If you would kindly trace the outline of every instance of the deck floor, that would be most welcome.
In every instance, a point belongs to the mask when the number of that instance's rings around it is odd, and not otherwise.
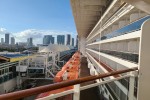
[[[98,89],[99,88],[96,87],[92,88],[81,91],[80,98],[80,100],[100,100],[100,98],[98,94]],[[87,61],[85,57],[82,57],[81,62],[80,71],[81,69],[80,74],[81,79],[83,77],[90,76],[90,70],[89,72]],[[90,84],[94,83],[94,81],[89,81],[91,82],[86,82],[81,84],[81,86],[89,85]]]

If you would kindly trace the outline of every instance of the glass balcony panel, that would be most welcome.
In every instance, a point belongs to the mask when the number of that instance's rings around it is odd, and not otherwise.
[[[113,32],[108,34],[101,37],[101,40],[103,40],[111,38],[122,35],[135,31],[140,30],[142,25],[146,20],[150,18],[150,16],[147,16],[143,18],[128,25],[123,27],[118,30],[114,31]]]
[[[100,52],[108,54],[113,56],[127,60],[138,63],[138,54],[127,53],[123,52],[112,51],[106,50],[100,50]]]

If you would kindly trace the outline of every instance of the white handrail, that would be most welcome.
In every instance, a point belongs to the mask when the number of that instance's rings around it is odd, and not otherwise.
[[[88,85],[80,87],[80,85],[77,86],[79,87],[75,86],[74,89],[69,90],[61,92],[56,94],[52,94],[48,96],[41,98],[35,100],[49,100],[64,96],[70,94],[74,93],[72,94],[79,97],[77,97],[72,100],[79,100],[80,99],[79,95],[80,97],[80,91],[94,87],[104,84],[110,83],[111,82],[118,81],[118,80],[130,77],[134,78],[138,75],[137,72],[138,71],[134,71],[131,73],[129,73],[126,75],[112,79],[111,79],[97,83],[95,83]],[[130,94],[129,95],[133,94],[134,93],[131,93],[135,91],[130,89],[129,92]],[[134,86],[134,82],[131,81],[130,84],[132,84],[132,86]],[[79,92],[76,91],[77,89],[78,91]],[[132,98],[134,97],[132,96],[131,96]],[[134,89],[133,87],[132,89]]]
[[[122,76],[117,78],[111,79],[104,81],[103,81],[99,83],[95,83],[81,87],[80,89],[81,91],[87,89],[98,86],[104,84],[108,83],[119,80],[125,78],[132,76],[129,74],[128,75]]]

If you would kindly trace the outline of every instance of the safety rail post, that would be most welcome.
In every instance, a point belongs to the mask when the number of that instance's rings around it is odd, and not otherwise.
[[[137,76],[137,72],[135,70],[134,72],[130,72],[130,76],[131,74],[129,81],[129,89],[128,96],[129,100],[134,100],[134,91],[135,77]]]
[[[74,89],[73,100],[80,100],[80,84],[76,84],[75,86],[74,84]]]
[[[54,84],[44,85],[46,86],[41,86],[29,89],[18,91],[5,94],[0,95],[0,100],[14,100],[19,99],[33,95],[39,94],[41,93],[50,91],[66,87],[78,84],[82,84],[81,83],[90,81],[102,78],[107,78],[105,77],[113,76],[119,74],[121,74],[137,70],[139,69],[136,67],[135,68],[131,68],[122,70],[115,71],[107,73],[105,73],[93,76],[89,76],[81,78],[77,78],[79,79],[65,81]],[[78,95],[78,99],[76,99],[77,97],[75,97],[77,95],[75,94],[74,96],[75,98],[75,100],[80,100],[79,99],[80,94],[78,94]],[[80,93],[80,90],[79,88],[78,91],[76,89],[75,92],[76,93]],[[81,86],[79,86],[74,88],[77,89],[79,87]]]

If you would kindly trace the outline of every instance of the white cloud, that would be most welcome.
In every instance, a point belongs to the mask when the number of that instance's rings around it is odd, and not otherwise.
[[[6,29],[4,28],[0,28],[0,34],[5,34],[6,33]]]
[[[32,37],[33,39],[33,43],[36,44],[42,44],[43,43],[43,39],[44,35],[53,35],[55,38],[55,44],[56,42],[56,36],[58,35],[62,35],[71,34],[71,37],[76,38],[76,33],[74,32],[63,31],[51,30],[43,30],[33,29],[29,29],[14,33],[12,32],[6,31],[8,30],[4,28],[0,28],[0,38],[2,38],[3,37],[4,39],[4,34],[8,32],[11,34],[9,35],[15,37],[17,43],[18,42],[27,42],[27,38]],[[76,41],[75,42],[76,44]]]
[[[16,41],[20,42],[23,41],[21,42],[26,42],[27,40],[27,38],[32,37],[33,39],[34,44],[41,44],[43,40],[44,35],[53,35],[55,38],[55,43],[56,41],[56,36],[58,35],[62,35],[71,34],[71,36],[75,38],[76,37],[76,33],[64,31],[60,31],[50,30],[42,30],[32,29],[28,29],[26,30],[12,34],[15,36],[16,40]]]
[[[0,28],[0,39],[3,38],[4,38],[4,34],[8,31],[4,28]]]

